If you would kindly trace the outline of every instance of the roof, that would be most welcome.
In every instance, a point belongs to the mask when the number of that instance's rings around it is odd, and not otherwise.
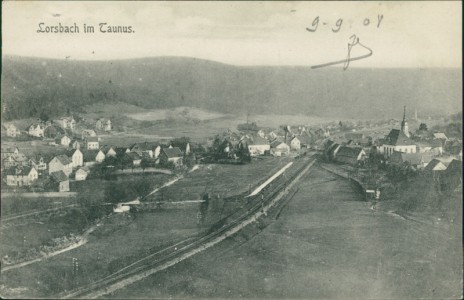
[[[432,156],[430,155],[419,153],[411,153],[395,152],[390,156],[390,161],[394,163],[401,163],[408,162],[412,165],[418,165],[422,163],[428,163],[432,160]]]
[[[364,134],[363,133],[347,132],[349,133],[345,133],[345,138],[348,139],[362,139],[364,138]]]
[[[269,145],[269,141],[267,139],[257,136],[256,138],[255,136],[249,144],[250,145]]]
[[[61,182],[69,180],[65,173],[61,170],[60,171],[52,172],[50,175],[53,180],[57,182]]]
[[[182,152],[178,147],[174,147],[172,148],[163,148],[162,150],[168,158],[182,157]]]
[[[458,160],[454,159],[453,159],[448,166],[446,170],[447,173],[451,173],[462,174],[462,162]]]
[[[270,146],[272,147],[270,148],[275,148],[282,144],[285,144],[286,146],[285,142],[280,139],[276,138],[278,139],[275,139],[275,140],[271,142]]]
[[[129,147],[130,151],[138,151],[136,150],[143,151],[148,151],[153,150],[160,145],[159,144],[158,142],[139,142],[141,143],[136,143]]]
[[[90,162],[95,161],[95,159],[97,155],[100,151],[101,150],[85,150],[80,152],[84,153],[83,154],[83,158],[85,162]]]
[[[96,136],[90,136],[85,138],[86,142],[99,142],[98,137]]]
[[[133,160],[137,160],[141,159],[141,157],[138,153],[134,152],[130,152],[126,154]]]
[[[14,175],[27,176],[33,168],[34,167],[27,166],[23,166],[25,167],[13,167],[6,170],[5,169],[5,174],[8,175]]]
[[[426,171],[437,171],[446,170],[446,165],[439,160],[437,159],[432,159],[427,165],[424,169]]]
[[[89,173],[90,171],[90,169],[86,166],[82,166],[84,167],[80,167],[76,172],[76,173],[79,172],[84,172]]]
[[[440,132],[436,133],[433,133],[434,138],[439,139],[443,139],[447,140],[447,138],[445,134]]]
[[[392,129],[386,138],[385,144],[390,145],[398,146],[399,145],[415,145],[415,143],[400,130],[396,129]]]
[[[1,148],[1,153],[13,153],[18,149],[19,152],[19,149],[17,147],[11,148],[13,147],[7,147],[5,148]]]
[[[83,152],[79,149],[71,149],[67,151],[66,150],[66,154],[68,157],[72,157],[76,151],[78,151],[82,153]]]
[[[57,159],[61,164],[66,165],[71,164],[72,162],[72,161],[68,156],[64,155],[61,155],[54,157],[57,158]]]
[[[342,146],[337,153],[337,157],[344,157],[353,158],[357,158],[359,155],[363,150],[362,148],[356,147],[350,147]]]

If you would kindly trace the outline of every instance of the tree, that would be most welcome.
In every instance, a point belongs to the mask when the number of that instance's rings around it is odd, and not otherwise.
[[[427,131],[428,129],[426,123],[421,123],[419,127],[419,131]]]
[[[151,163],[149,159],[145,157],[143,157],[141,161],[140,165],[143,171],[147,168],[151,166]]]
[[[182,150],[185,150],[187,144],[190,143],[190,138],[188,137],[182,137],[180,138],[176,138],[172,140],[171,141],[171,146],[174,147],[178,147]]]

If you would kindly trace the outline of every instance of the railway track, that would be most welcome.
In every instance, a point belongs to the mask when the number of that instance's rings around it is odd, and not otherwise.
[[[272,184],[255,196],[247,198],[248,200],[242,209],[227,216],[215,225],[220,227],[194,241],[188,239],[155,253],[149,255],[104,278],[73,290],[69,292],[61,293],[52,298],[70,299],[79,298],[95,298],[104,295],[142,279],[161,270],[167,269],[171,266],[212,246],[238,231],[242,228],[254,222],[257,218],[266,213],[265,211],[274,205],[280,198],[284,196],[288,187],[290,187],[297,177],[304,174],[305,169],[309,169],[315,161],[314,159],[301,159],[302,163],[297,169],[281,175],[272,182]],[[211,228],[215,228],[214,224]]]

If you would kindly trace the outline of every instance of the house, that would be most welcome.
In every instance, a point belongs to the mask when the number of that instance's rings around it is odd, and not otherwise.
[[[69,147],[70,143],[71,143],[71,139],[66,135],[65,135],[61,137],[57,137],[55,140],[55,143],[61,145],[68,147]]]
[[[341,147],[340,147],[336,154],[335,160],[338,162],[346,164],[355,165],[356,165],[360,162],[364,161],[367,156],[365,152],[362,148],[358,147],[353,147],[343,146]]]
[[[130,146],[129,149],[130,152],[134,152],[142,156],[143,153],[148,153],[149,157],[155,159],[157,159],[160,153],[161,149],[160,144],[156,142],[143,142],[139,143],[136,143]]]
[[[299,141],[300,139],[300,144],[302,148],[310,148],[313,143],[313,138],[311,132],[307,130],[304,130],[298,137]]]
[[[171,148],[163,148],[160,153],[159,158],[160,156],[160,160],[165,160],[165,161],[174,163],[175,166],[182,166],[183,162],[183,154],[181,150],[177,147],[173,147]]]
[[[435,133],[433,133],[433,138],[436,139],[444,141],[447,141],[448,140],[447,136],[443,133],[439,132]]]
[[[111,131],[112,129],[112,127],[111,120],[103,118],[96,120],[96,129],[98,130]]]
[[[82,151],[83,155],[83,162],[84,166],[89,166],[93,165],[97,163],[100,163],[104,161],[106,156],[105,155],[102,150],[96,149],[98,150],[88,150]]]
[[[81,149],[74,149],[67,152],[67,156],[71,158],[73,168],[76,168],[84,165],[83,153],[79,150]]]
[[[436,156],[443,155],[443,144],[441,140],[434,140],[430,141],[422,141],[417,144],[417,152],[422,153],[428,153]]]
[[[258,136],[262,138],[265,138],[265,133],[261,128],[259,131],[258,129],[257,136]]]
[[[29,164],[33,167],[38,171],[43,171],[47,169],[47,163],[46,163],[44,158],[42,157],[37,158],[36,156],[36,158],[32,158],[29,160]]]
[[[117,153],[114,147],[105,145],[106,146],[101,147],[100,151],[101,150],[102,150],[106,157],[116,157],[117,155]]]
[[[39,137],[44,137],[44,135],[45,127],[43,123],[37,123],[30,125],[30,127],[28,129],[28,133],[30,136]]]
[[[341,145],[333,142],[328,144],[329,145],[325,152],[326,157],[331,160],[335,160],[337,156],[339,149],[340,151]]]
[[[78,141],[78,140],[74,140],[70,142],[72,143],[70,144],[73,149],[80,149],[81,147],[81,142]]]
[[[278,136],[278,134],[273,131],[271,131],[268,135],[269,140],[273,140],[277,138]]]
[[[4,127],[3,125],[6,135],[6,136],[11,137],[16,137],[20,135],[21,133],[20,131],[15,125],[11,124],[4,124]]]
[[[81,132],[81,139],[83,140],[87,137],[92,137],[97,136],[96,132],[94,130],[90,129],[83,129]]]
[[[62,137],[64,135],[66,135],[66,131],[62,128],[54,124],[54,125],[47,126],[44,130],[44,140],[45,138],[50,139],[54,139]]]
[[[86,145],[86,149],[91,150],[96,150],[100,148],[99,143],[99,138],[95,136],[93,137],[87,137],[85,140]]]
[[[273,156],[277,156],[288,155],[290,152],[290,146],[279,139],[277,139],[270,143],[270,152]]]
[[[3,159],[13,155],[16,155],[20,153],[18,148],[16,147],[12,148],[6,147],[8,148],[1,148],[1,158]]]
[[[75,180],[78,181],[82,181],[86,180],[86,179],[90,173],[89,167],[85,166],[78,169],[75,174]]]
[[[382,146],[384,155],[387,157],[391,156],[395,152],[412,153],[416,153],[417,149],[416,145],[409,137],[405,135],[403,131],[396,129],[392,129],[386,138]]]
[[[73,162],[68,156],[64,155],[58,155],[60,156],[56,156],[48,163],[49,169],[49,174],[54,173],[52,172],[63,171],[67,177],[68,176],[72,173]]]
[[[430,154],[414,153],[394,152],[389,158],[388,160],[391,164],[401,166],[407,163],[418,170],[424,169],[432,159],[432,157]]]
[[[58,124],[61,128],[66,129],[74,130],[76,125],[76,121],[74,120],[73,116],[69,117],[62,117],[56,120],[54,120],[54,123]]]
[[[29,161],[27,157],[22,153],[18,153],[9,156],[2,160],[2,167],[6,168],[7,169],[13,167],[20,167],[27,166],[29,163]]]
[[[442,189],[451,191],[461,187],[462,190],[462,162],[458,160],[454,159],[449,163],[446,170],[443,173],[441,177],[442,183]]]
[[[70,191],[69,184],[69,179],[65,172],[61,171],[55,171],[57,172],[53,172],[50,174],[50,178],[53,184],[59,192],[68,192]]]
[[[295,150],[297,151],[301,149],[301,142],[297,137],[293,137],[290,141],[290,148],[291,150]]]
[[[447,166],[441,161],[437,159],[432,159],[427,165],[424,169],[424,171],[429,172],[443,171],[446,170]]]
[[[7,170],[6,171],[6,181],[8,186],[30,186],[34,181],[38,179],[38,172],[34,167],[30,167],[29,166],[25,167],[13,167]]]
[[[131,152],[124,154],[127,155],[129,157],[132,162],[132,165],[135,166],[139,166],[141,164],[142,156],[135,152]],[[145,153],[143,153],[146,155],[149,155]]]
[[[270,145],[269,141],[264,138],[260,136],[258,136],[252,139],[248,144],[248,151],[249,149],[250,156],[255,156],[264,155],[266,151],[270,151]]]

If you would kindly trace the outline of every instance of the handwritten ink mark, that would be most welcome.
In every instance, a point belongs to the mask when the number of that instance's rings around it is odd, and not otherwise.
[[[62,15],[57,13],[56,14],[52,14],[53,17],[59,17]]]
[[[347,58],[343,60],[336,61],[318,65],[312,66],[311,65],[311,69],[313,69],[325,67],[334,65],[343,64],[343,69],[344,71],[348,68],[351,61],[354,61],[364,59],[373,55],[373,50],[366,46],[361,43],[360,43],[359,39],[356,35],[352,35],[350,38],[351,42],[348,43],[348,51]],[[352,48],[357,45],[358,45],[364,48],[370,52],[367,54],[352,58],[351,57],[351,52]]]

